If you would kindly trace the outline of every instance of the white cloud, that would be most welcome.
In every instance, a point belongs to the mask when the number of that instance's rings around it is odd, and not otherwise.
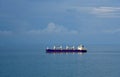
[[[48,24],[47,27],[41,30],[42,29],[38,30],[31,30],[26,33],[33,34],[64,34],[62,35],[67,34],[75,34],[79,33],[75,30],[70,30],[65,27],[61,26],[62,25],[58,25],[56,24],[51,22],[51,23]]]
[[[110,13],[120,10],[120,8],[112,7],[100,7],[96,8],[93,8],[93,13],[98,13],[102,14],[106,13]]]
[[[112,34],[119,33],[120,33],[120,28],[117,29],[105,30],[103,32]]]
[[[91,14],[92,14],[103,17],[120,17],[120,7],[93,7],[91,10]]]
[[[120,7],[71,7],[71,10],[75,11],[80,12],[86,13],[94,15],[98,17],[120,17]]]

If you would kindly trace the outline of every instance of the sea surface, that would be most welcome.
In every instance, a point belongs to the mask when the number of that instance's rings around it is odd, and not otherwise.
[[[36,50],[35,48],[35,50],[30,48],[26,49],[14,49],[6,50],[2,49],[0,52],[0,77],[120,77],[120,45],[86,45],[88,52],[84,54],[80,54],[74,53],[75,54],[70,53],[66,54],[49,54],[45,53],[45,47],[39,46],[41,47]]]

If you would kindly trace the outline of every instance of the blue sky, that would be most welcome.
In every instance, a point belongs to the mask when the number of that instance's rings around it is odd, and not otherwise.
[[[73,43],[93,44],[120,44],[120,1],[118,0],[58,0],[8,0],[0,0],[0,46],[4,46],[30,44],[51,43],[49,42],[56,43],[68,43],[75,44]]]

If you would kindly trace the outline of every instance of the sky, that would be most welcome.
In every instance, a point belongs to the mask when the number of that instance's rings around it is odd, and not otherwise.
[[[50,43],[54,44],[58,43],[63,44],[77,44],[81,43],[86,44],[120,44],[120,0],[0,0],[0,47],[18,46],[21,45],[29,45],[46,44],[50,44]]]

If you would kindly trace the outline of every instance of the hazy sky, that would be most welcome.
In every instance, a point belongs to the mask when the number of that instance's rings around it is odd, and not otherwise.
[[[96,44],[120,44],[120,0],[0,0],[0,46],[4,46],[24,44],[31,44],[48,43],[52,42],[53,43],[75,43]]]

